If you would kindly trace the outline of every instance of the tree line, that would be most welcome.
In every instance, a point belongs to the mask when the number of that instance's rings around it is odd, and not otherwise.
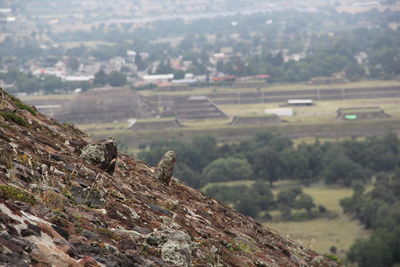
[[[356,182],[366,183],[376,174],[393,172],[400,164],[400,141],[396,134],[391,134],[381,137],[368,137],[364,140],[353,139],[334,142],[321,142],[317,139],[313,144],[301,143],[295,146],[289,138],[266,132],[258,135],[251,140],[238,143],[219,145],[213,137],[203,137],[195,139],[190,143],[185,143],[178,141],[166,141],[154,142],[147,146],[142,146],[138,157],[155,166],[165,151],[172,150],[176,152],[178,160],[174,175],[189,185],[195,188],[201,188],[209,183],[243,180],[261,180],[267,182],[272,187],[275,181],[282,180],[296,180],[305,185],[318,181],[323,181],[327,184],[335,184],[350,187]]]
[[[365,187],[361,184],[355,184],[353,190],[353,197],[342,200],[341,204],[345,212],[351,214],[363,224],[365,228],[373,230],[373,234],[369,239],[363,240],[358,240],[351,248],[348,253],[348,259],[353,262],[357,262],[359,267],[391,266],[400,263],[400,170],[399,168],[393,173],[389,174],[385,173],[378,175],[374,189],[370,191],[365,190]]]
[[[0,73],[0,80],[4,81],[8,84],[14,84],[14,88],[13,91],[21,93],[27,93],[29,94],[39,92],[43,92],[47,94],[53,94],[55,93],[72,91],[79,88],[83,91],[85,91],[92,87],[92,83],[87,81],[64,81],[59,77],[52,75],[40,74],[42,75],[34,75],[30,72],[26,73],[19,70],[15,68],[11,68],[5,73]]]
[[[63,92],[71,92],[78,88],[85,91],[96,86],[102,86],[109,85],[113,87],[124,86],[127,84],[127,78],[124,73],[117,71],[113,71],[107,74],[102,69],[95,74],[93,81],[66,81],[57,76],[44,74],[34,75],[30,72],[26,73],[18,70],[14,68],[10,68],[7,73],[0,73],[0,80],[4,81],[8,84],[14,84],[16,92],[29,94],[37,92],[43,92],[47,94],[51,94]]]

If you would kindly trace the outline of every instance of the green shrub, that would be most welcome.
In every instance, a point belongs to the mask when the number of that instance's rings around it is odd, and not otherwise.
[[[342,261],[337,256],[333,255],[324,255],[325,257],[340,264],[342,264]]]
[[[31,194],[21,189],[11,186],[4,184],[0,184],[0,197],[7,199],[10,199],[16,201],[20,201],[30,203],[35,203],[35,197]]]
[[[14,102],[17,107],[23,110],[27,110],[29,112],[33,115],[36,115],[37,114],[36,110],[32,107],[28,105],[18,101],[17,101],[15,102]]]
[[[0,116],[1,116],[8,121],[17,123],[18,124],[22,126],[27,126],[28,124],[28,122],[22,117],[16,114],[16,113],[4,111],[5,112],[0,112]]]

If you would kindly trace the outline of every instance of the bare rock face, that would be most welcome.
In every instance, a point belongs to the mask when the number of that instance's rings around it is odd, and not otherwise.
[[[83,148],[80,157],[85,159],[87,161],[92,164],[99,165],[100,168],[105,171],[111,175],[114,173],[115,168],[116,164],[117,152],[117,146],[112,138],[108,138],[107,140],[103,140],[90,144]]]
[[[172,175],[174,167],[176,160],[176,156],[174,151],[169,151],[164,154],[162,158],[158,164],[155,174],[156,179],[162,183],[169,185],[170,182],[172,178]]]

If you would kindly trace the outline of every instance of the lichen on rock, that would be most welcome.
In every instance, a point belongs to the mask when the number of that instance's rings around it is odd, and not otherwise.
[[[162,246],[161,251],[163,260],[167,262],[172,263],[178,266],[190,266],[191,264],[191,250],[192,250],[190,242],[186,242],[186,240],[181,241],[177,240],[170,240]]]
[[[172,229],[165,229],[167,230],[152,232],[154,233],[149,234],[146,240],[146,244],[160,248],[161,252],[161,256],[164,261],[170,263],[174,264],[178,266],[184,266],[186,267],[191,265],[191,256],[193,247],[190,236],[184,231]]]
[[[101,162],[105,160],[103,148],[100,146],[96,144],[90,144],[84,148],[80,156],[85,159],[91,163],[94,163]]]
[[[112,175],[115,169],[117,156],[117,146],[112,138],[108,138],[108,139],[92,143],[83,148],[80,157],[84,159],[88,162],[96,165],[103,170]]]

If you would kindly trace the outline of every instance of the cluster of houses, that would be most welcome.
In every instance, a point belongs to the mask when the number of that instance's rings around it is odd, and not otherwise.
[[[215,83],[222,82],[232,82],[240,78],[232,75],[226,75],[215,70],[208,75],[195,75],[188,71],[192,62],[183,61],[181,56],[170,60],[170,65],[172,69],[184,72],[184,76],[177,80],[173,73],[161,74],[151,74],[161,62],[153,62],[145,71],[139,71],[138,67],[135,63],[136,52],[129,49],[124,57],[118,56],[106,61],[99,61],[90,56],[86,59],[80,59],[79,64],[75,69],[71,69],[69,61],[74,59],[70,57],[66,56],[59,60],[50,64],[46,63],[42,60],[33,60],[28,63],[30,73],[36,76],[45,75],[52,75],[60,78],[65,81],[72,81],[81,82],[86,81],[90,82],[94,80],[96,73],[102,70],[107,74],[116,71],[125,73],[130,84],[136,87],[151,85],[162,87],[181,86],[207,82],[211,82]],[[267,74],[248,77],[242,77],[239,79],[248,79],[265,80],[270,77]],[[144,60],[150,56],[146,53],[140,53],[140,57]],[[213,60],[217,60],[221,53],[217,55],[211,55]],[[223,57],[226,61],[227,56]]]

